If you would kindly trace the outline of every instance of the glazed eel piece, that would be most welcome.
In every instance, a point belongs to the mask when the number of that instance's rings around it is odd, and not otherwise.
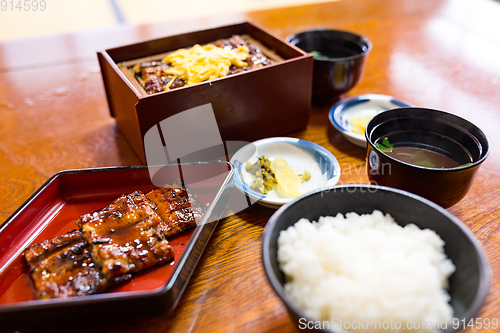
[[[184,188],[159,188],[145,195],[139,191],[120,197],[100,210],[80,216],[76,221],[79,230],[35,244],[27,248],[24,253],[36,291],[37,298],[60,298],[93,294],[102,292],[112,287],[129,280],[133,274],[157,265],[168,263],[174,260],[174,250],[167,239],[196,226],[196,222],[203,215],[203,209],[197,201],[190,197]]]
[[[201,217],[201,206],[190,199],[186,190],[179,188],[162,188],[151,191],[145,196],[140,190],[128,195],[123,195],[113,202],[102,209],[82,216],[77,219],[76,223],[82,232],[84,238],[90,245],[92,258],[102,269],[103,274],[113,277],[128,273],[134,273],[161,264],[167,263],[174,260],[174,250],[168,243],[167,239],[172,237],[183,231],[196,226],[196,219]]]
[[[132,275],[126,274],[118,278],[109,279],[104,276],[99,268],[94,263],[90,255],[90,248],[87,242],[82,238],[82,233],[78,230],[73,230],[68,233],[33,245],[26,249],[24,253],[25,258],[29,266],[29,272],[35,288],[37,298],[41,299],[54,298],[63,298],[67,297],[88,295],[102,292],[107,289],[129,280]]]

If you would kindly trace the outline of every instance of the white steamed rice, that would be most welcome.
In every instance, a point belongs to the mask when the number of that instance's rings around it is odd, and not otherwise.
[[[377,332],[375,325],[366,328],[366,320],[391,321],[401,323],[401,329],[387,329],[382,332],[434,332],[439,322],[451,321],[453,317],[453,310],[449,303],[449,296],[446,290],[448,285],[447,278],[456,270],[453,264],[444,253],[444,241],[433,231],[428,229],[422,230],[412,224],[402,227],[396,223],[390,215],[384,215],[379,211],[375,211],[370,215],[359,215],[355,213],[339,214],[335,217],[320,217],[317,223],[302,218],[293,226],[281,232],[278,239],[278,260],[281,268],[287,277],[286,291],[311,319],[320,321],[360,323],[364,320],[365,328],[349,330],[355,332]],[[433,322],[433,329],[406,329],[406,323],[425,322]]]

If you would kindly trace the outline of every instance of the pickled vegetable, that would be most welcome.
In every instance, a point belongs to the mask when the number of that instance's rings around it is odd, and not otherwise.
[[[359,117],[351,119],[349,122],[350,123],[352,132],[356,133],[357,134],[364,135],[365,130],[368,123],[374,116],[375,115],[369,115],[367,116]]]
[[[299,182],[297,186],[300,192],[300,183],[307,181],[311,178],[310,172],[307,170],[302,174],[297,176],[296,172],[289,166],[283,158],[277,158],[271,162],[267,156],[262,156],[254,163],[246,162],[245,166],[245,170],[251,174],[253,178],[250,188],[252,190],[267,195],[269,191],[273,190],[275,186],[279,186],[276,174],[271,166],[274,162],[277,165],[283,165],[283,161],[287,168],[288,172],[293,172],[298,178]],[[287,184],[286,176],[281,180]],[[286,194],[294,195],[290,193],[283,189]],[[293,185],[289,184],[284,186],[290,187]]]
[[[282,158],[275,158],[271,164],[271,168],[275,175],[277,181],[279,185],[284,192],[294,197],[300,196],[302,194],[301,187],[302,182],[295,170],[288,165],[286,161]]]
[[[275,183],[277,184],[274,174],[270,167],[271,161],[265,156],[260,156],[257,161],[253,164],[247,161],[245,167],[246,171],[250,173],[254,178],[253,182],[250,185],[250,189],[261,193],[266,194],[273,189]]]
[[[304,173],[305,174],[300,174],[299,177],[300,178],[302,183],[308,181],[311,177],[310,173],[307,169]]]

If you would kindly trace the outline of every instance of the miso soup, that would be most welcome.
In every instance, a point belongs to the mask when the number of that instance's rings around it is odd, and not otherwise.
[[[426,150],[420,148],[408,147],[392,147],[391,151],[385,151],[386,154],[394,158],[407,163],[419,166],[431,168],[454,168],[463,165],[463,163],[460,163],[448,157],[438,153],[432,151]]]

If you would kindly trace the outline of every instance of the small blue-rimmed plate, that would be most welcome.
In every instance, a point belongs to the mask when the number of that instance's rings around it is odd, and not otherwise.
[[[365,95],[355,96],[342,100],[333,106],[329,113],[329,117],[330,121],[335,128],[344,135],[347,140],[356,145],[362,147],[366,147],[366,140],[364,134],[360,134],[353,132],[354,125],[350,123],[351,120],[357,118],[372,116],[372,117],[381,112],[392,109],[403,107],[409,107],[414,106],[406,102],[395,98],[391,96],[376,94],[367,94]]]
[[[290,201],[294,198],[281,191],[271,190],[265,195],[250,189],[250,185],[253,180],[252,175],[245,170],[246,160],[251,163],[255,163],[259,157],[265,155],[271,161],[279,157],[284,158],[287,163],[290,167],[294,168],[297,174],[301,174],[308,170],[311,175],[311,179],[301,184],[302,194],[306,194],[323,188],[335,185],[338,181],[340,177],[340,166],[333,154],[323,147],[311,142],[295,138],[281,137],[276,137],[259,140],[247,145],[242,148],[232,157],[230,162],[234,165],[235,171],[234,178],[236,187],[245,193],[252,199],[267,207],[275,209]]]

